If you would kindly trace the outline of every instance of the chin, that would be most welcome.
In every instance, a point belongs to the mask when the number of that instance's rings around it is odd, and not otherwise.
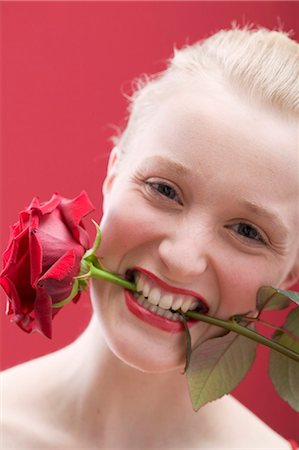
[[[114,300],[107,308],[109,302],[101,302],[99,297],[103,298],[98,290],[99,285],[92,283],[91,296],[95,326],[98,327],[101,334],[101,338],[105,343],[107,349],[121,362],[134,369],[147,373],[163,373],[178,370],[182,372],[185,364],[186,350],[186,343],[185,332],[179,335],[167,333],[145,324],[136,324],[136,317],[127,312],[124,302],[118,302]]]
[[[173,364],[165,364],[165,362],[159,363],[153,361],[143,360],[132,360],[132,358],[128,359],[120,358],[123,363],[132,368],[140,372],[148,374],[162,374],[172,372],[176,372],[180,371],[182,374],[184,369],[184,364],[175,365]]]
[[[179,348],[175,349],[166,349],[160,344],[152,345],[148,342],[143,346],[139,339],[137,346],[135,337],[130,344],[130,338],[120,342],[118,338],[111,340],[105,340],[111,352],[123,363],[132,368],[145,373],[163,373],[173,371],[182,371],[185,364],[185,346],[183,351],[179,352]]]

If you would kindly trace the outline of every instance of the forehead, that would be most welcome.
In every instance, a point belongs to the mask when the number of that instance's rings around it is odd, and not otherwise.
[[[161,144],[172,148],[173,152],[184,153],[188,158],[202,157],[206,151],[210,158],[221,159],[223,166],[230,157],[237,158],[240,162],[252,160],[256,155],[255,162],[274,164],[278,161],[280,166],[283,159],[290,170],[293,166],[298,175],[299,162],[298,131],[298,120],[288,118],[268,107],[256,104],[240,97],[232,91],[226,91],[223,87],[216,85],[215,91],[200,89],[196,92],[184,90],[169,98],[160,105],[153,116],[149,121],[147,128],[153,139],[157,138]]]
[[[293,118],[287,118],[265,106],[255,104],[246,99],[242,99],[238,94],[223,86],[214,84],[178,91],[157,105],[155,112],[144,123],[142,128],[138,129],[128,152],[128,167],[133,168],[148,157],[163,156],[190,168],[190,181],[196,183],[200,182],[203,189],[210,189],[210,193],[214,195],[228,193],[232,196],[242,195],[255,202],[271,203],[278,208],[291,208],[295,214],[292,219],[299,223],[299,149],[298,122]]]
[[[288,119],[266,108],[243,99],[233,92],[221,86],[203,86],[195,90],[183,89],[159,103],[154,113],[144,121],[142,125],[135,130],[135,135],[129,144],[121,171],[124,177],[131,173],[137,168],[150,166],[151,170],[146,172],[146,176],[156,176],[173,181],[181,188],[180,183],[183,179],[188,190],[191,186],[196,198],[204,197],[215,205],[223,204],[225,208],[243,202],[262,205],[262,210],[269,210],[284,219],[293,236],[299,226],[299,168],[298,123],[294,118]],[[162,156],[165,164],[160,164]],[[177,167],[184,167],[183,172]]]

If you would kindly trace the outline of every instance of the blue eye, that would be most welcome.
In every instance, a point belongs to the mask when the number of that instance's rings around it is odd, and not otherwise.
[[[162,195],[172,200],[176,198],[176,193],[174,189],[168,185],[167,184],[159,183],[155,183],[151,185]]]
[[[151,182],[147,181],[146,184],[153,191],[155,195],[158,195],[164,197],[169,200],[173,200],[182,205],[182,203],[179,196],[174,188],[168,184],[164,182],[158,182],[160,181],[155,182]]]
[[[266,243],[260,232],[254,227],[247,223],[242,223],[242,222],[230,227],[240,235],[247,239],[257,241],[262,243]]]

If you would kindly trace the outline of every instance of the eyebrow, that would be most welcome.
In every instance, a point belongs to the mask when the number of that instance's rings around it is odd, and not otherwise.
[[[246,200],[241,201],[241,205],[252,213],[259,217],[266,219],[277,229],[283,234],[286,235],[289,233],[288,227],[284,224],[282,220],[276,213],[272,212],[261,205],[257,203]]]
[[[192,172],[191,168],[181,163],[160,155],[158,155],[154,156],[148,157],[143,160],[143,164],[147,164],[149,165],[154,163],[157,164],[162,164],[166,166],[172,166],[172,168],[177,174],[178,175],[187,176],[191,174]]]

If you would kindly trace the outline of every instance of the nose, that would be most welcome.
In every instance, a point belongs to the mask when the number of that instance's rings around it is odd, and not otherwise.
[[[207,271],[208,265],[209,253],[209,241],[208,237],[204,232],[200,233],[192,234],[181,229],[164,238],[160,243],[158,251],[160,259],[164,267],[163,269],[167,271],[169,278],[177,280],[191,280]]]

